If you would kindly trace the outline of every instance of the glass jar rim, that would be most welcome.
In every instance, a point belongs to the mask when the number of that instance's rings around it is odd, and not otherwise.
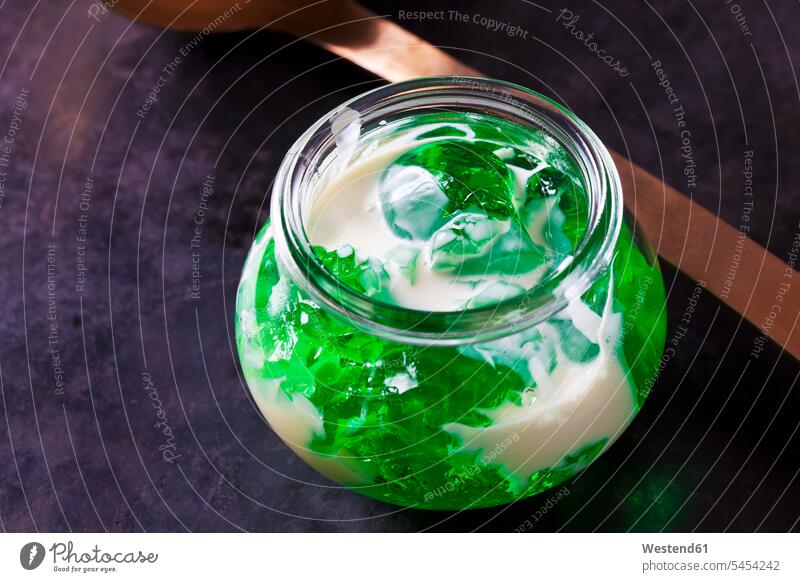
[[[455,345],[495,339],[513,334],[546,320],[566,307],[570,301],[582,295],[610,264],[622,222],[623,206],[619,175],[607,149],[589,127],[571,112],[551,99],[524,87],[498,80],[476,77],[449,76],[420,78],[381,86],[351,99],[323,116],[303,134],[287,152],[275,180],[270,211],[274,234],[276,258],[289,277],[315,302],[342,320],[371,334],[406,343],[429,345]],[[500,117],[543,131],[569,152],[581,171],[588,199],[589,220],[585,234],[572,259],[561,271],[524,293],[490,305],[455,311],[423,311],[379,301],[343,284],[327,270],[313,250],[304,229],[302,205],[309,178],[327,150],[335,155],[335,133],[331,122],[347,109],[357,111],[361,124],[360,140],[365,127],[384,125],[388,117],[413,115],[434,108],[438,110],[478,112],[491,116]]]

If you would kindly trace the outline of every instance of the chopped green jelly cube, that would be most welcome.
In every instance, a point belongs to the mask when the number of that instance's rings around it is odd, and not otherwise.
[[[374,258],[359,260],[353,247],[346,245],[333,250],[328,250],[321,246],[314,246],[313,250],[320,259],[326,269],[340,282],[357,291],[370,296],[376,296],[382,294],[388,276],[382,264]]]
[[[511,173],[505,164],[493,151],[499,147],[488,142],[474,142],[452,139],[422,144],[401,155],[387,172],[387,176],[392,174],[395,166],[402,166],[423,169],[431,175],[448,200],[445,210],[446,215],[467,210],[476,210],[481,211],[494,218],[510,218],[516,213],[513,203],[514,180]]]
[[[566,356],[572,361],[580,363],[591,361],[595,359],[599,353],[599,346],[591,341],[577,329],[569,319],[553,319],[549,322],[557,328],[561,337],[561,347]]]
[[[582,189],[571,176],[553,167],[546,167],[531,175],[526,185],[526,206],[535,205],[536,201],[551,197],[558,197],[558,205],[564,216],[564,222],[560,225],[562,233],[570,243],[573,249],[579,245],[587,228],[588,218],[588,211],[586,195]]]
[[[431,255],[433,267],[439,269],[452,269],[462,264],[466,258],[479,256],[485,252],[490,242],[504,230],[504,224],[479,213],[460,213],[435,233],[431,240]]]
[[[506,146],[494,152],[507,164],[529,171],[533,170],[542,164],[541,160],[529,152],[513,146]]]
[[[528,199],[539,199],[551,196],[560,195],[575,189],[575,185],[572,179],[567,175],[552,167],[546,167],[533,174],[528,181],[526,185],[526,194]]]
[[[449,202],[448,198],[430,173],[418,167],[395,165],[387,170],[381,181],[380,194],[381,205],[388,225],[398,237],[414,240],[428,240],[435,231],[447,221],[446,208]]]
[[[453,270],[459,276],[478,276],[488,274],[498,274],[513,275],[531,272],[548,262],[548,254],[546,250],[532,241],[529,234],[515,221],[506,223],[507,229],[491,238],[491,244],[485,244],[478,253],[460,255],[453,249],[469,249],[472,241],[452,245],[450,249],[441,249],[435,250],[432,257],[434,267]],[[466,238],[465,232],[451,230],[451,236]],[[448,228],[446,224],[440,231]]]

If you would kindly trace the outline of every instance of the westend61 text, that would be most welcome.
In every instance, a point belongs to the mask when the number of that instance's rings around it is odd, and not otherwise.
[[[708,553],[708,544],[698,544],[678,545],[668,545],[642,544],[643,553],[676,553],[680,554],[685,553]]]

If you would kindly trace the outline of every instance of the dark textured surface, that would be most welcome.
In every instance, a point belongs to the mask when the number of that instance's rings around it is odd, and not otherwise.
[[[162,70],[193,37],[134,25],[111,13],[96,22],[87,16],[88,0],[0,3],[0,139],[7,135],[18,93],[30,90],[19,129],[13,137],[0,197],[0,378],[0,523],[4,530],[215,531],[219,530],[306,531],[512,530],[527,522],[537,531],[638,530],[797,530],[800,511],[797,363],[772,344],[757,358],[749,357],[757,331],[705,293],[642,413],[615,446],[588,470],[565,485],[569,494],[553,503],[546,494],[509,507],[455,514],[403,510],[368,500],[324,480],[287,450],[258,415],[239,376],[232,340],[232,309],[239,271],[254,230],[263,222],[271,181],[285,150],[313,120],[347,97],[374,86],[380,81],[312,46],[273,34],[225,34],[202,39],[171,74]],[[737,227],[742,213],[744,150],[753,150],[755,197],[751,235],[785,260],[798,229],[800,95],[790,60],[800,61],[797,2],[738,2],[752,34],[745,36],[725,2],[659,2],[657,11],[646,3],[575,3],[570,8],[581,17],[577,25],[632,72],[622,79],[555,21],[555,14],[527,1],[454,2],[469,22],[400,22],[492,76],[525,84],[568,104],[609,144],[684,191],[679,131],[650,63],[660,59],[685,110],[699,178],[697,200]],[[200,299],[191,298],[193,221],[207,174],[216,180],[200,232]],[[667,267],[672,338],[689,303],[695,284]],[[151,376],[179,457],[167,463],[158,448],[166,443],[145,380]],[[371,7],[398,20],[398,11],[452,7],[440,2],[370,2]],[[511,38],[472,21],[476,14],[522,26],[528,38]],[[81,227],[86,229],[86,289],[77,290]],[[144,119],[136,115],[161,73],[166,81]],[[57,348],[65,382],[62,396],[57,394],[52,355]],[[80,206],[87,178],[93,181],[89,205]]]

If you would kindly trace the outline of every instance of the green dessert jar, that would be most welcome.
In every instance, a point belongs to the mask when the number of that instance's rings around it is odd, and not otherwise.
[[[362,94],[316,122],[287,153],[274,184],[270,218],[257,235],[244,266],[236,305],[236,338],[242,369],[252,396],[274,431],[295,453],[324,475],[362,494],[394,504],[429,509],[468,509],[507,503],[542,492],[577,474],[613,443],[638,413],[657,375],[666,335],[665,292],[657,261],[623,207],[619,176],[606,148],[585,124],[558,104],[525,88],[494,80],[442,76],[393,84]]]

